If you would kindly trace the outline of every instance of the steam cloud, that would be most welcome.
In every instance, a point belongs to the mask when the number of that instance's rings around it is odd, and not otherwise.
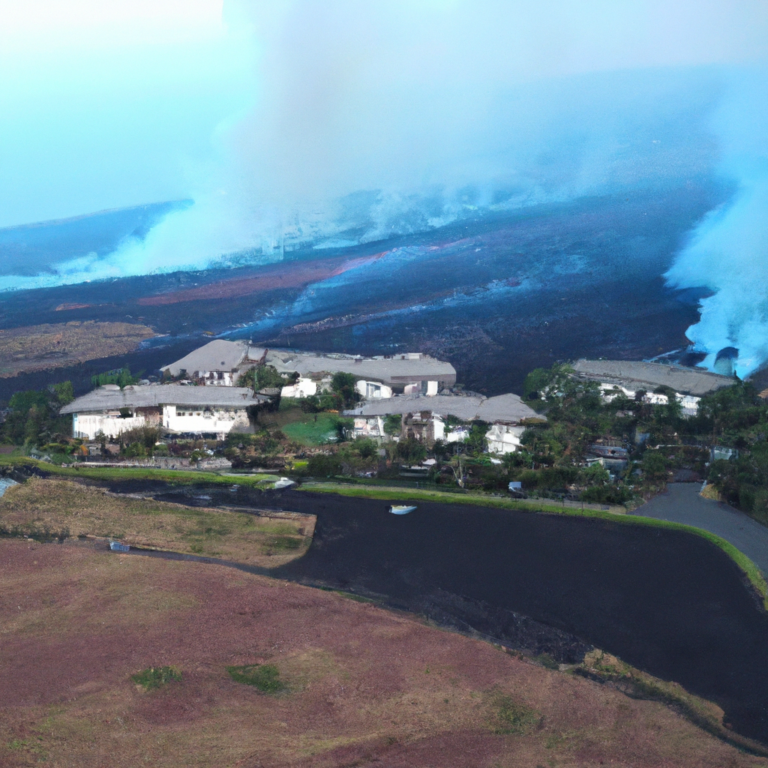
[[[188,179],[192,207],[172,212],[142,240],[129,239],[107,258],[88,254],[37,277],[3,277],[0,288],[29,287],[225,264],[279,260],[290,246],[339,247],[424,230],[479,213],[642,186],[673,184],[710,175],[717,161],[717,140],[721,142],[719,172],[740,185],[734,200],[702,221],[666,277],[674,287],[708,287],[714,294],[702,302],[701,322],[690,330],[690,339],[711,356],[724,346],[739,347],[737,370],[743,376],[768,358],[768,262],[766,258],[768,181],[766,70],[735,67],[768,54],[768,8],[762,0],[744,0],[737,8],[726,2],[644,0],[634,4],[594,0],[576,4],[547,0],[534,4],[501,0],[391,0],[385,3],[362,3],[357,0],[271,0],[267,3],[226,0],[223,18],[240,37],[250,35],[256,49],[256,78],[242,78],[248,89],[237,102],[254,106],[222,123],[215,132],[216,162],[195,166]]]
[[[708,354],[703,364],[713,369],[717,352],[726,347],[735,347],[739,351],[734,371],[743,379],[768,360],[768,70],[762,69],[733,73],[727,97],[723,100],[713,119],[713,129],[721,139],[722,155],[719,169],[725,179],[738,184],[738,190],[729,203],[709,214],[692,234],[690,240],[666,276],[671,285],[680,288],[705,287],[714,292],[712,296],[701,300],[701,321],[689,329],[688,336],[698,350]]]

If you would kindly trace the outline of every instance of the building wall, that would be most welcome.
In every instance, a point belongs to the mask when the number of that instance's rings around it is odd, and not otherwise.
[[[308,378],[300,377],[294,385],[283,387],[281,391],[281,397],[301,399],[316,395],[318,390],[317,383]]]
[[[113,411],[93,413],[73,413],[73,437],[93,440],[100,432],[109,437],[114,438],[125,432],[138,427],[151,426],[161,426],[168,431],[182,433],[206,433],[227,434],[235,428],[248,428],[249,424],[247,412],[244,408],[207,408],[188,406],[162,406],[162,414],[160,419],[155,411],[160,409],[141,409],[134,412],[127,418],[122,418],[119,411]]]
[[[623,393],[629,400],[634,400],[639,389],[636,390],[611,384],[601,383],[600,386],[602,398],[607,402],[610,402],[620,395],[618,391]],[[701,398],[694,396],[676,393],[676,398],[681,404],[684,415],[696,415]],[[655,405],[665,405],[669,402],[666,395],[647,391],[643,398],[643,402]]]
[[[367,438],[380,439],[386,437],[383,420],[382,416],[376,416],[372,417],[358,417],[354,419],[354,434],[355,438]]]
[[[168,405],[163,407],[163,427],[169,431],[183,433],[210,433],[225,434],[237,427],[247,428],[249,424],[246,409],[240,408],[181,406]]]
[[[224,386],[231,387],[235,386],[235,373],[230,371],[221,371],[216,370],[212,371],[195,371],[192,378],[206,386]]]
[[[393,395],[393,388],[379,382],[371,381],[361,379],[356,382],[355,389],[364,399],[380,399],[391,398]]]
[[[460,426],[444,434],[444,439],[446,443],[463,442],[467,440],[471,431],[468,427]]]
[[[111,411],[113,412],[73,414],[73,425],[72,429],[73,437],[92,440],[101,432],[108,437],[117,437],[122,433],[138,427],[146,426],[148,422],[144,415],[137,415],[127,418],[122,418],[119,411]]]
[[[488,431],[485,436],[488,453],[505,454],[515,452],[521,445],[521,439],[526,427],[501,424],[494,424]]]

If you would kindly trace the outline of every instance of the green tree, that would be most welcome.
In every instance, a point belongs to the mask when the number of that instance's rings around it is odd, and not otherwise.
[[[392,414],[385,416],[383,423],[385,434],[392,436],[396,436],[400,434],[402,430],[402,416],[399,414]]]
[[[75,399],[73,387],[71,381],[66,381],[64,382],[52,385],[52,389],[58,403],[62,406],[69,404]]]
[[[342,468],[340,459],[334,454],[329,455],[323,454],[319,454],[311,457],[308,462],[307,471],[310,476],[319,477],[328,477],[341,474]]]
[[[650,479],[654,481],[666,480],[668,463],[667,459],[659,451],[646,451],[641,462],[641,467],[644,474]]]
[[[580,471],[580,480],[586,485],[591,486],[602,486],[607,485],[610,481],[610,474],[601,464],[596,463]]]
[[[117,385],[121,388],[138,383],[139,377],[132,375],[128,367],[124,367],[120,369],[115,369],[96,375],[91,378],[91,382],[94,387],[108,385]]]
[[[404,440],[401,440],[397,443],[396,454],[401,460],[407,463],[414,464],[419,463],[425,459],[427,455],[427,450],[425,446],[415,438],[410,437]]]
[[[343,407],[350,408],[360,401],[361,397],[355,388],[357,379],[353,374],[342,372],[337,372],[333,374],[331,382],[331,390],[341,398]]]

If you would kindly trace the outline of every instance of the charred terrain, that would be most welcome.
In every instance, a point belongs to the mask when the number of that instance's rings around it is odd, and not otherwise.
[[[0,329],[75,321],[124,322],[148,326],[161,337],[145,342],[139,350],[116,357],[105,350],[103,359],[61,367],[53,373],[28,373],[0,383],[0,397],[7,398],[14,390],[40,387],[53,380],[72,379],[77,392],[86,390],[92,374],[122,365],[149,372],[197,347],[207,333],[283,347],[388,355],[399,350],[421,350],[452,362],[467,388],[490,394],[519,389],[528,370],[559,360],[591,355],[638,359],[686,346],[685,331],[697,319],[697,295],[666,290],[662,276],[693,225],[723,197],[724,192],[705,179],[692,179],[680,188],[633,191],[617,196],[533,207],[514,213],[494,214],[429,232],[341,250],[302,250],[264,258],[275,263],[191,273],[181,272],[1,294]]]

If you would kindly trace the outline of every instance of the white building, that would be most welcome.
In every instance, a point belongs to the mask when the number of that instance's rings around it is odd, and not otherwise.
[[[633,401],[642,388],[633,389],[623,386],[612,384],[600,383],[601,395],[604,401],[609,402],[622,395]],[[680,404],[684,415],[696,415],[701,398],[691,395],[675,393],[675,397]],[[654,405],[667,405],[669,401],[668,396],[660,393],[644,391],[642,398],[643,402]]]
[[[667,386],[675,392],[684,415],[696,415],[701,397],[717,390],[735,384],[734,378],[702,370],[675,365],[638,361],[581,360],[573,364],[574,376],[581,379],[598,382],[603,398],[609,402],[623,393],[628,399],[635,399],[639,392],[644,392],[643,401],[655,405],[668,404],[668,397],[654,390]]]
[[[363,425],[392,414],[402,415],[404,435],[410,420],[414,434],[426,435],[426,442],[440,440],[451,443],[465,441],[469,436],[471,429],[463,424],[448,430],[445,426],[445,417],[452,416],[465,422],[480,420],[493,424],[486,434],[487,450],[492,453],[504,454],[518,449],[526,421],[546,421],[545,417],[538,414],[521,400],[518,396],[511,393],[489,398],[473,395],[409,395],[395,396],[390,399],[366,402],[353,410],[345,411],[345,415],[355,416],[355,436],[372,436]],[[415,418],[415,414],[421,414],[421,418]]]
[[[374,416],[370,417],[355,417],[353,430],[355,438],[361,438],[382,439],[386,437],[383,419],[381,416]]]
[[[314,380],[307,378],[301,377],[292,385],[283,387],[281,391],[281,397],[300,399],[316,395],[318,391],[318,385]]]
[[[208,386],[224,386],[231,387],[235,386],[240,368],[247,358],[249,349],[249,345],[245,342],[234,342],[217,339],[195,350],[179,360],[160,369],[174,377],[181,376]]]
[[[470,428],[462,425],[454,428],[445,432],[444,441],[448,443],[464,442],[469,438],[470,432]]]
[[[298,373],[301,377],[320,382],[338,372],[350,373],[358,379],[356,389],[367,400],[389,399],[396,394],[424,395],[431,396],[437,395],[440,389],[452,387],[456,381],[456,371],[450,363],[438,360],[422,353],[404,353],[395,355],[368,357],[331,353],[327,354],[257,348],[251,347],[247,356],[249,360],[257,360],[273,367],[280,373],[289,374]]]
[[[250,425],[247,408],[265,402],[269,399],[255,394],[248,388],[158,385],[126,387],[122,390],[114,384],[101,387],[63,407],[59,413],[73,415],[73,437],[93,440],[100,433],[113,438],[136,427],[151,426],[173,433],[214,434],[221,437],[232,431],[248,431]]]
[[[492,425],[485,435],[485,439],[487,446],[487,452],[495,454],[505,454],[515,452],[521,445],[521,438],[525,430],[524,426],[497,423]]]
[[[360,379],[356,383],[356,390],[364,399],[369,400],[385,398],[391,398],[393,395],[393,389],[387,385],[377,382]]]

